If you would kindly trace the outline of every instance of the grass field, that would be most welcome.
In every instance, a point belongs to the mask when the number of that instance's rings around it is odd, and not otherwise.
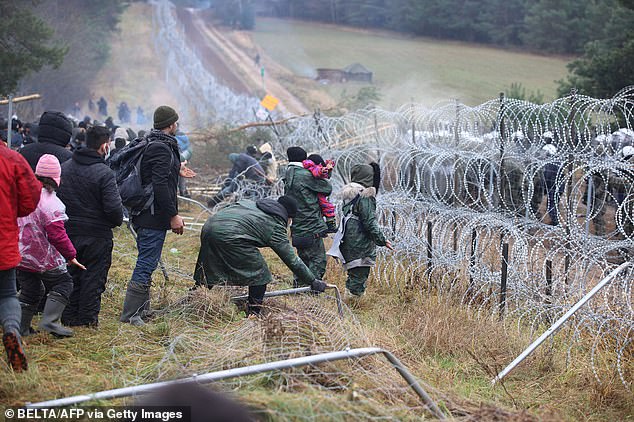
[[[497,96],[515,82],[519,82],[529,91],[541,91],[547,100],[555,98],[557,81],[566,75],[566,59],[529,54],[457,42],[440,41],[424,38],[408,38],[394,34],[342,29],[328,25],[266,18],[258,18],[253,36],[256,43],[269,56],[299,76],[311,78],[315,76],[315,68],[342,68],[355,62],[361,63],[374,72],[374,80],[383,96],[382,107],[394,108],[413,100],[430,106],[438,102],[456,98],[467,105],[476,105]],[[339,84],[324,88],[338,100],[345,85]],[[350,84],[347,88],[349,93],[360,84]]]
[[[310,354],[326,340],[336,335],[347,338],[355,347],[376,346],[390,350],[428,386],[438,402],[460,420],[560,420],[577,421],[628,420],[632,415],[634,398],[616,379],[602,372],[603,385],[596,382],[589,366],[589,344],[583,340],[568,357],[565,330],[518,367],[502,386],[492,387],[490,381],[493,375],[520,352],[530,341],[530,334],[524,329],[518,332],[516,320],[509,318],[504,324],[461,306],[449,297],[440,298],[434,291],[381,285],[371,277],[365,302],[353,306],[339,327],[324,324],[311,309],[331,303],[308,297],[279,301],[264,320],[245,319],[219,289],[188,294],[199,243],[198,233],[189,231],[184,236],[168,235],[163,257],[170,271],[170,281],[166,284],[159,271],[155,272],[152,293],[153,307],[166,310],[141,329],[118,322],[126,285],[134,265],[136,252],[130,233],[122,228],[115,230],[115,249],[108,283],[103,298],[99,329],[76,328],[74,338],[60,339],[41,333],[24,339],[31,369],[26,374],[14,374],[1,364],[0,408],[38,401],[175,378],[271,360],[268,350],[289,350],[289,357]],[[332,380],[346,383],[347,387],[339,392],[301,384],[297,369],[287,373],[288,378],[276,376],[219,383],[215,387],[232,391],[244,402],[261,410],[269,420],[367,420],[351,417],[359,412],[381,416],[394,413],[394,401],[387,397],[376,402],[346,399],[354,388],[380,388],[399,379],[394,371],[384,367],[379,381],[358,375]],[[269,287],[274,290],[288,287],[292,276],[279,259],[264,249],[275,282]],[[326,279],[343,290],[345,278],[339,266],[330,261]],[[282,333],[286,339],[270,346],[280,320],[289,320]],[[299,333],[314,343],[309,350],[295,350]],[[130,399],[88,404],[111,405],[132,404]],[[401,420],[419,420],[421,413],[409,412]],[[323,370],[345,370],[346,365],[333,365]],[[192,215],[193,209],[183,205],[181,212]]]

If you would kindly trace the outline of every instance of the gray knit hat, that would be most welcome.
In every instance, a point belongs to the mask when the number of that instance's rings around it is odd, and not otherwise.
[[[164,106],[160,106],[155,110],[153,119],[154,123],[153,125],[155,129],[163,129],[171,125],[176,122],[179,118],[178,114],[172,107],[163,105]]]

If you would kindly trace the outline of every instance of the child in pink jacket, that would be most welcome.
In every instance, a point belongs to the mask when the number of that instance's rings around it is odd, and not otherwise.
[[[319,154],[312,154],[305,159],[302,163],[304,168],[310,171],[315,178],[325,179],[329,179],[336,163],[332,160],[324,160]],[[319,204],[327,226],[327,233],[336,233],[337,229],[335,213],[335,207],[324,194],[318,193],[317,196]]]
[[[19,246],[22,259],[18,266],[16,275],[21,287],[19,298],[22,309],[21,331],[23,336],[32,334],[31,321],[40,301],[47,289],[49,292],[38,328],[58,336],[72,336],[73,332],[59,323],[62,312],[68,303],[68,299],[73,288],[73,281],[66,268],[67,262],[85,269],[76,259],[76,251],[65,231],[64,222],[69,219],[65,213],[65,206],[58,198],[55,192],[60,183],[61,169],[58,159],[54,155],[44,154],[38,162],[35,174],[43,186],[37,209],[27,216],[18,219],[20,233]]]

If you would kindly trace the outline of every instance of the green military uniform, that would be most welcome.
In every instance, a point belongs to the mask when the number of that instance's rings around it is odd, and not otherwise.
[[[525,199],[530,190],[529,182],[525,176],[526,170],[520,162],[510,159],[505,159],[503,165],[501,191],[501,195],[503,202],[503,207],[519,217],[526,217]],[[539,209],[544,193],[543,171],[541,169],[533,175],[532,185],[533,191],[530,200],[530,204],[531,210],[537,219],[541,219],[541,214]]]
[[[201,235],[201,246],[194,275],[196,284],[210,287],[219,284],[246,286],[256,286],[265,285],[272,281],[272,276],[265,261],[258,248],[269,247],[274,251],[301,282],[309,285],[316,278],[311,271],[294,253],[287,236],[287,214],[283,206],[273,200],[266,199],[256,202],[243,200],[222,210],[207,220],[203,227]]]
[[[295,199],[298,206],[297,214],[292,223],[291,230],[294,245],[297,249],[298,256],[310,269],[318,279],[322,279],[326,270],[326,255],[323,241],[327,228],[318,201],[317,194],[331,195],[332,187],[328,180],[315,178],[309,170],[303,168],[300,163],[299,165],[289,164],[284,177],[285,194]],[[306,284],[306,282],[298,279],[299,284]]]
[[[626,237],[631,238],[634,234],[634,204],[632,198],[632,181],[634,181],[634,170],[629,167],[632,165],[629,160],[625,160],[625,165],[617,170],[610,171],[609,180],[609,189],[616,202],[617,209],[616,222],[622,229]],[[622,209],[620,212],[618,208]]]
[[[352,217],[347,221],[343,238],[340,245],[340,249],[345,261],[344,266],[348,274],[346,285],[347,290],[354,295],[361,296],[365,291],[367,278],[376,258],[376,246],[386,246],[386,240],[376,221],[376,188],[372,186],[373,182],[373,168],[368,165],[357,165],[352,169],[351,176],[352,182],[344,187],[341,193],[344,203],[342,209],[343,216],[352,212]]]

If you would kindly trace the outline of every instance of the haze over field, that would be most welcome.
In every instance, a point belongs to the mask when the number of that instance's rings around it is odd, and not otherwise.
[[[556,81],[565,77],[568,60],[563,58],[543,56],[478,45],[416,37],[410,38],[394,33],[339,28],[325,24],[267,18],[259,18],[253,34],[254,40],[272,59],[289,69],[299,77],[315,78],[317,68],[343,68],[357,61],[374,72],[374,81],[383,97],[379,104],[388,108],[394,108],[413,100],[430,106],[438,102],[456,98],[469,105],[475,105],[495,97],[502,91],[509,90],[511,83],[520,83],[529,91],[541,91],[547,100],[555,99],[557,86]],[[323,88],[337,98],[343,89],[354,90],[359,84],[337,84]]]

